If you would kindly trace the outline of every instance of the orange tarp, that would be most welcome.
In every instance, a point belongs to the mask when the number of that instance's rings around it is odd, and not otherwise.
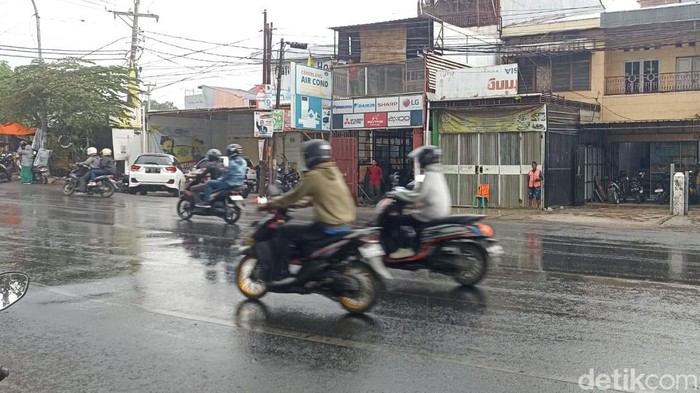
[[[14,122],[9,122],[0,124],[0,134],[5,135],[23,136],[34,135],[36,130],[29,129],[18,123]]]

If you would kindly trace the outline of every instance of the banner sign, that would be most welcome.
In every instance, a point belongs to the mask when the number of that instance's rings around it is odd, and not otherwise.
[[[272,137],[273,133],[274,125],[274,117],[272,112],[259,112],[255,111],[254,114],[254,120],[255,124],[254,131],[254,137],[259,138],[263,138]]]
[[[337,100],[333,101],[332,109],[333,119],[333,129],[337,130],[348,129],[406,128],[423,127],[423,109],[424,101],[422,95],[412,95],[410,96],[403,96],[372,98]]]
[[[441,111],[439,117],[439,133],[504,132],[515,132],[546,131],[547,127],[546,106],[542,106],[510,108],[499,108],[498,112],[490,108],[477,108],[461,111]]]
[[[329,131],[331,123],[332,97],[332,74],[330,71],[308,67],[292,63],[291,68],[293,77],[291,110],[292,116],[292,128],[321,131]]]
[[[518,93],[518,64],[509,64],[503,65],[474,68],[467,68],[452,70],[438,70],[436,76],[436,96],[438,100],[443,101],[469,99],[489,97],[497,97],[516,96]]]
[[[276,93],[277,93],[275,85],[269,84],[258,84],[256,87],[256,108],[260,110],[270,110],[274,108],[276,103]],[[290,105],[291,101],[291,95],[289,89],[282,89],[280,93],[280,105]]]
[[[279,109],[281,110],[272,110],[274,123],[273,128],[274,132],[290,131],[292,130],[291,123],[291,115],[290,110],[284,109],[285,110]]]

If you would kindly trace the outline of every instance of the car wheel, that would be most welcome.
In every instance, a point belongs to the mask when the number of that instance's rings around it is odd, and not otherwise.
[[[147,195],[148,192],[146,190],[142,190],[138,193],[143,196]]]

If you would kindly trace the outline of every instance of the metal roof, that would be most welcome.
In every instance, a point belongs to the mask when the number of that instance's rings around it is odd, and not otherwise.
[[[150,111],[146,114],[150,116],[190,117],[194,118],[199,117],[208,117],[212,115],[241,114],[249,113],[252,115],[258,109],[254,108],[197,108],[195,109],[182,109],[174,110],[154,111]]]
[[[606,28],[629,27],[647,24],[676,22],[700,20],[700,4],[696,3],[688,4],[674,4],[663,6],[638,9],[615,12],[606,12],[601,15],[601,27]]]
[[[390,26],[398,24],[404,24],[412,22],[416,22],[427,21],[432,20],[426,16],[419,17],[415,17],[395,20],[369,23],[352,25],[333,27],[328,28],[335,31],[344,30],[353,30],[359,28],[369,27]]]

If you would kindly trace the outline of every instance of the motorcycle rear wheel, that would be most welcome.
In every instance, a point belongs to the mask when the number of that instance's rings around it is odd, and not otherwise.
[[[104,198],[108,198],[110,197],[115,193],[116,189],[109,181],[107,182],[102,184],[98,186],[98,192],[100,196]]]
[[[468,260],[463,268],[453,276],[454,280],[463,286],[468,287],[478,284],[484,277],[487,271],[487,258],[485,254],[474,246],[469,244],[465,245],[462,245],[460,249],[460,255]]]
[[[240,218],[241,214],[241,210],[240,207],[235,204],[229,204],[226,208],[226,212],[224,218],[227,224],[233,224],[237,222]]]
[[[339,297],[339,301],[342,307],[349,312],[354,313],[364,313],[370,310],[376,302],[378,295],[378,284],[375,276],[371,269],[367,265],[360,263],[352,263],[342,274],[350,279],[354,279],[360,286],[359,291],[351,296],[343,296]]]
[[[261,276],[262,268],[257,258],[250,256],[246,256],[240,262],[236,271],[236,284],[241,293],[249,299],[259,299],[267,293],[267,285],[265,281]]]

